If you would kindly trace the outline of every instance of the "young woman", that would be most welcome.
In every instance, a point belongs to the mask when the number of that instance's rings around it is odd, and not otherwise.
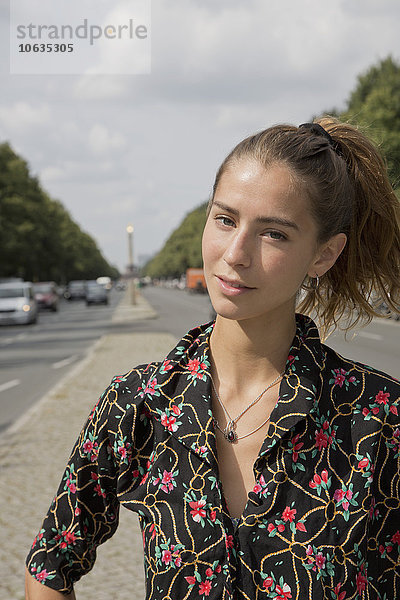
[[[383,300],[394,310],[399,310],[399,203],[389,184],[383,161],[368,140],[355,129],[328,118],[310,125],[273,127],[242,141],[225,160],[217,174],[203,237],[203,257],[208,290],[217,315],[216,322],[190,331],[162,362],[137,367],[125,376],[116,376],[93,410],[78,439],[61,484],[28,557],[27,599],[73,597],[72,584],[93,566],[97,546],[114,534],[120,505],[138,513],[144,537],[147,598],[157,600],[274,598],[279,600],[312,598],[390,600],[400,595],[400,472],[399,383],[385,374],[342,357],[321,342],[313,320],[294,311],[313,311],[324,334],[344,318],[347,326],[376,315],[373,302]]]

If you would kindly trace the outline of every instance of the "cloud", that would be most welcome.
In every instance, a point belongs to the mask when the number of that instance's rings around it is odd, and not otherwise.
[[[124,136],[117,132],[112,132],[103,125],[101,124],[95,124],[90,130],[88,138],[88,145],[91,151],[95,154],[105,154],[111,151],[124,148],[126,144]]]
[[[152,4],[151,42],[152,46],[152,70],[150,75],[120,76],[12,76],[8,74],[7,51],[0,53],[0,134],[27,160],[49,194],[61,200],[77,221],[98,240],[107,258],[121,266],[125,264],[126,241],[123,233],[128,222],[135,223],[135,251],[141,255],[155,252],[187,212],[208,198],[218,165],[234,145],[245,136],[277,122],[303,122],[327,109],[343,107],[361,72],[390,53],[399,59],[398,32],[400,6],[397,0],[351,2],[340,0],[328,3],[317,0],[282,0],[278,2],[226,0],[158,0]],[[126,2],[98,0],[102,3],[102,14],[117,21],[125,14]],[[0,10],[0,40],[7,40],[8,19]]]

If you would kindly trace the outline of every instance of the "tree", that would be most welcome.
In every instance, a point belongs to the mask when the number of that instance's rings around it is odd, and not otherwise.
[[[54,280],[60,282],[66,282],[71,279],[78,279],[94,278],[101,275],[116,277],[119,272],[107,263],[93,239],[80,229],[60,202],[51,199],[41,187],[38,179],[30,175],[27,163],[13,151],[9,143],[2,143],[0,147],[0,246],[1,250],[0,269],[0,277],[19,276],[32,281]]]
[[[400,186],[400,65],[390,56],[371,67],[358,77],[356,87],[350,95],[346,108],[340,117],[356,124],[362,128],[379,146],[386,159],[389,176],[394,187]]]
[[[188,213],[181,224],[170,236],[162,249],[144,268],[144,272],[151,277],[178,277],[185,273],[187,268],[192,267],[202,267],[201,242],[202,234],[206,219],[206,208],[207,204],[203,203],[192,211]]]

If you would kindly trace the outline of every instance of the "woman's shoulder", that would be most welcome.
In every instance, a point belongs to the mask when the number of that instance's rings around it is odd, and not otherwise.
[[[346,383],[350,378],[355,377],[362,380],[366,391],[372,391],[376,388],[378,393],[380,389],[385,388],[398,398],[400,397],[400,381],[388,373],[366,364],[343,356],[325,344],[322,344],[326,358],[325,365],[325,372],[337,380],[337,385],[343,381],[342,385]]]

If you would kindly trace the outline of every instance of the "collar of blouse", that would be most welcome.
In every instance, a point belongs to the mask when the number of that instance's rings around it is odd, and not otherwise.
[[[166,358],[151,374],[144,387],[145,394],[150,401],[146,402],[147,408],[168,432],[180,441],[184,446],[197,454],[213,467],[217,468],[216,451],[216,442],[211,409],[211,383],[209,373],[209,338],[213,328],[213,324],[196,328],[188,333]],[[319,399],[325,359],[325,354],[315,325],[311,319],[300,315],[296,315],[297,329],[288,357],[284,376],[280,384],[279,399],[271,415],[269,428],[260,451],[257,461],[271,450],[280,438],[286,437],[297,422],[316,410]]]

